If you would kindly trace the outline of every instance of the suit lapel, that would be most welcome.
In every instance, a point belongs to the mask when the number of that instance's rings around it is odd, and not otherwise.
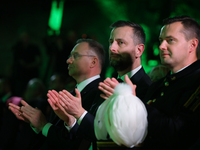
[[[97,79],[88,84],[81,92],[81,96],[84,96],[86,93],[99,84],[99,82],[102,82],[102,79],[100,78]]]
[[[145,73],[144,69],[143,68],[143,67],[130,78],[133,84],[136,84],[139,80],[140,82],[140,80],[143,76]]]

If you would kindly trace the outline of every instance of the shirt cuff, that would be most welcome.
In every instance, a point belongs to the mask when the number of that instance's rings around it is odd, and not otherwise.
[[[35,128],[31,125],[30,126],[35,133],[38,134],[41,132]]]
[[[47,137],[48,133],[49,130],[52,125],[51,123],[47,123],[43,128],[42,130],[42,134],[46,137]]]
[[[65,127],[68,131],[72,130],[70,129],[73,128],[77,121],[75,117],[75,122],[70,126],[68,126],[64,121],[64,125]]]
[[[80,125],[84,117],[87,113],[87,111],[85,111],[78,120],[77,123]]]

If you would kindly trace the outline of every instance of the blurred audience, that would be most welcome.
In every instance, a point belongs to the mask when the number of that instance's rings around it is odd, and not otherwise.
[[[34,78],[38,78],[39,76],[39,68],[41,64],[41,53],[39,47],[35,44],[31,43],[30,37],[29,33],[25,32],[22,32],[18,41],[12,48],[13,56],[12,74],[12,78],[14,90],[14,94],[17,96],[23,96],[24,91],[26,87],[27,82],[31,79]]]
[[[66,60],[67,60],[69,55],[70,55],[71,50],[75,44],[77,39],[77,36],[75,32],[70,30],[66,35],[64,34],[62,34],[58,36],[52,35],[54,36],[48,36],[44,38],[43,42],[46,48],[47,53],[49,58],[49,60],[47,68],[48,72],[47,70],[45,77],[47,77],[47,79],[49,75],[51,75],[56,72],[64,74],[65,76],[69,76],[67,70],[66,72],[67,68]]]
[[[0,131],[0,149],[5,150],[15,149],[28,150],[29,148],[30,143],[35,142],[36,138],[36,134],[35,133],[30,127],[30,125],[22,121],[18,120],[12,112],[7,108],[4,115],[2,121],[3,119],[2,125]],[[47,108],[49,107],[48,103],[46,99],[46,88],[42,81],[41,80],[37,78],[32,78],[28,83],[23,97],[13,96],[9,98],[6,102],[6,104],[10,103],[14,103],[20,105],[21,105],[20,101],[23,99],[24,100],[29,102],[29,103],[32,107],[36,107],[41,110],[42,110],[45,115],[48,116],[47,111],[48,113]]]
[[[9,79],[6,77],[0,77],[0,128],[2,124],[2,120],[3,116],[4,115],[7,108],[6,101],[9,100],[7,99],[11,97],[13,92],[12,91],[10,79]]]
[[[165,67],[167,66],[161,65],[157,65],[159,66],[156,66],[153,68],[152,69],[149,73],[149,75],[150,79],[154,82],[157,81],[162,78],[166,76],[166,74],[170,71],[169,68]]]

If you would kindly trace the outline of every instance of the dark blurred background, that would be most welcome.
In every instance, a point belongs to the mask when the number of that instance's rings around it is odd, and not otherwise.
[[[7,1],[3,0],[0,5],[0,17],[1,21],[0,28],[0,75],[10,77],[14,75],[16,60],[15,55],[13,48],[19,40],[31,43],[37,46],[40,53],[39,76],[43,81],[48,81],[53,72],[59,70],[63,70],[64,73],[67,73],[67,67],[63,66],[59,68],[59,63],[62,64],[61,58],[65,61],[75,42],[78,38],[92,38],[103,44],[108,53],[108,40],[110,31],[109,26],[114,22],[120,19],[133,21],[143,26],[147,35],[146,46],[144,54],[142,57],[142,63],[146,71],[149,72],[153,66],[159,64],[158,47],[158,39],[159,33],[163,19],[170,16],[179,15],[188,15],[200,21],[200,0],[57,0],[53,1],[49,0],[35,0],[31,1],[23,0],[9,0]],[[52,3],[56,4],[57,12],[62,15],[62,20],[60,29],[52,29],[51,25],[49,25],[49,20],[51,17]],[[63,50],[68,51],[57,54],[57,51],[61,51]],[[107,75],[105,70],[105,76],[109,76],[109,70]],[[53,23],[57,24],[55,17]],[[63,14],[61,9],[63,5]]]

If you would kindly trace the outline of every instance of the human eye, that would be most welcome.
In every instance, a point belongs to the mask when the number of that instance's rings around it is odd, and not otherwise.
[[[159,40],[160,44],[163,42],[163,39],[160,38]]]
[[[168,38],[167,41],[170,45],[171,44],[175,41],[173,38]]]
[[[122,45],[126,43],[125,42],[120,40],[119,42],[118,40],[118,45]]]
[[[109,41],[109,45],[110,45],[114,42],[113,41],[111,38]]]
[[[70,54],[68,58],[76,59],[78,56],[77,57],[76,53],[71,53],[73,54]]]
[[[171,38],[167,41],[171,42],[175,41]]]
[[[124,42],[122,41],[118,42],[121,44],[124,44]]]
[[[75,59],[79,56],[75,53],[73,54],[72,54],[74,59]]]

